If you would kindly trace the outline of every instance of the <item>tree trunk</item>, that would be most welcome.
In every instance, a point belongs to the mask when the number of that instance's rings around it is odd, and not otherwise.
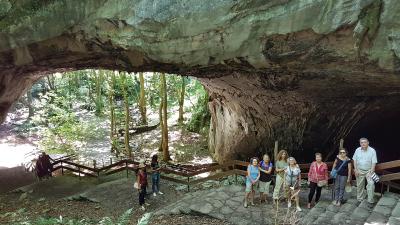
[[[111,75],[109,79],[108,77],[109,88],[108,95],[110,111],[110,134],[111,148],[111,152],[115,152],[116,151],[115,140],[115,115],[114,96],[115,77],[115,76],[114,72],[111,72]]]
[[[184,104],[185,90],[186,82],[184,81],[186,81],[184,76],[182,76],[182,81],[180,93],[179,106],[179,112],[178,123],[182,124],[184,120],[184,112],[183,108]]]
[[[139,109],[141,114],[142,120],[142,124],[147,125],[146,104],[145,87],[144,83],[145,83],[144,79],[143,72],[140,72],[139,74],[140,88]]]
[[[49,89],[52,90],[56,90],[55,81],[54,75],[49,75],[47,76],[46,76]]]
[[[163,104],[162,97],[160,102],[159,109],[159,120],[161,132],[161,140],[159,148],[159,152],[162,152],[163,150],[162,146],[163,142],[163,137],[164,139],[163,132],[163,110],[162,112],[163,108]],[[160,85],[161,89],[160,87],[160,94],[161,96],[162,85]]]
[[[32,117],[34,116],[34,109],[32,105],[32,89],[29,89],[27,92],[27,99],[28,115],[28,120]]]
[[[168,137],[167,110],[167,104],[166,77],[164,73],[161,73],[161,86],[162,106],[162,140],[163,160],[165,161],[169,161],[170,159],[169,151],[168,146]]]
[[[96,98],[95,102],[96,108],[95,114],[98,116],[100,116],[102,113],[103,108],[103,104],[101,92],[101,88],[103,81],[103,71],[99,70],[95,72],[95,76],[96,94]]]
[[[124,72],[120,74],[121,78],[123,97],[124,101],[125,115],[125,128],[124,141],[125,151],[131,160],[132,158],[132,151],[130,147],[129,140],[129,125],[130,121],[129,108],[129,104],[127,92],[127,82],[126,73]]]

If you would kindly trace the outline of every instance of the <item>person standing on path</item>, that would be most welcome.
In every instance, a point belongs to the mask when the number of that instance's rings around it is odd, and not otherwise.
[[[147,186],[148,185],[147,178],[147,174],[146,170],[145,165],[144,163],[140,163],[138,169],[136,184],[139,194],[139,204],[142,210],[144,211],[145,209],[144,204],[145,206],[145,198]]]
[[[274,189],[273,194],[273,199],[276,204],[279,200],[280,191],[281,191],[284,181],[284,171],[287,167],[288,165],[287,161],[288,157],[288,154],[286,150],[281,150],[277,155],[275,163],[275,167],[276,177]]]
[[[248,166],[247,170],[246,183],[245,196],[244,203],[244,207],[247,208],[248,204],[248,199],[250,196],[251,202],[250,200],[251,205],[254,205],[254,197],[255,193],[254,188],[257,184],[259,180],[260,176],[260,172],[257,158],[253,158],[250,160],[250,164]]]
[[[357,187],[357,200],[361,202],[367,195],[367,201],[372,204],[374,203],[374,195],[375,185],[373,180],[369,178],[375,171],[375,167],[377,162],[377,157],[375,149],[369,146],[369,142],[367,138],[360,138],[360,147],[356,149],[356,150],[353,156],[354,166],[354,172],[356,177]],[[365,191],[365,180],[367,180],[367,185]]]
[[[152,177],[152,186],[153,196],[155,197],[158,195],[156,194],[163,195],[159,188],[160,178],[160,168],[158,160],[158,155],[156,154],[155,153],[152,157],[151,164],[152,172],[153,170]]]
[[[334,188],[335,192],[333,203],[333,205],[340,206],[343,202],[345,189],[346,185],[351,185],[352,173],[351,159],[347,156],[347,151],[343,148],[339,150],[339,154],[336,158],[334,162],[333,167],[337,171]]]
[[[326,163],[322,162],[322,157],[321,153],[316,153],[315,156],[315,161],[311,163],[311,165],[308,173],[308,177],[309,185],[310,189],[308,197],[308,201],[307,208],[311,208],[311,203],[315,193],[315,204],[317,204],[319,200],[321,195],[322,187],[327,185],[328,183],[329,176],[328,175],[328,167]]]
[[[271,174],[273,165],[268,154],[264,154],[263,156],[263,160],[261,161],[259,166],[260,168],[259,190],[260,194],[260,203],[262,203],[263,199],[266,203],[267,202],[267,198],[269,194],[270,184],[272,179],[272,175]]]
[[[296,204],[296,210],[299,212],[303,210],[300,207],[299,200],[299,196],[301,180],[301,171],[294,157],[289,157],[288,162],[289,164],[284,171],[284,177],[285,175],[284,184],[287,195],[288,204],[288,208],[290,208],[292,199],[294,199]]]

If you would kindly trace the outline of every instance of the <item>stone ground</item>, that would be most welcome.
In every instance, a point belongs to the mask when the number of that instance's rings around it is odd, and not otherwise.
[[[305,207],[307,200],[308,189],[304,189],[300,194],[302,212],[296,212],[294,207],[288,209],[286,202],[281,202],[278,211],[271,202],[259,204],[257,197],[254,205],[244,209],[243,204],[244,187],[235,185],[221,187],[217,189],[205,190],[187,194],[179,201],[163,208],[155,213],[155,215],[179,215],[183,214],[198,215],[205,215],[238,225],[255,224],[327,224],[386,224],[386,222],[391,221],[390,225],[397,225],[400,220],[400,204],[398,195],[390,193],[384,195],[376,205],[370,205],[365,201],[360,204],[355,198],[355,188],[353,188],[353,192],[349,194],[347,202],[340,207],[335,206],[331,204],[331,190],[324,188],[320,201],[310,210]]]

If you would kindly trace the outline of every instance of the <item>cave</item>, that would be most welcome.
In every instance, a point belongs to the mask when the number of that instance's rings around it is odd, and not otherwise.
[[[232,159],[245,159],[266,152],[272,153],[274,142],[278,140],[280,149],[286,149],[301,162],[312,160],[314,152],[322,152],[327,159],[333,159],[341,138],[350,152],[354,150],[360,137],[367,136],[378,150],[379,157],[384,161],[396,156],[396,129],[399,125],[400,91],[400,5],[394,0],[314,1],[194,1],[183,2],[172,0],[100,1],[96,0],[76,1],[19,1],[3,0],[0,4],[0,122],[3,122],[11,106],[35,81],[49,73],[90,68],[97,68],[136,72],[147,71],[164,72],[197,77],[209,92],[209,106],[211,117],[209,148],[217,160],[222,162]]]
[[[398,151],[398,143],[399,133],[398,129],[400,125],[400,101],[398,98],[393,101],[388,100],[385,104],[386,108],[379,108],[360,119],[360,120],[352,129],[346,138],[350,152],[354,152],[355,148],[359,145],[358,141],[360,137],[365,137],[369,139],[370,145],[376,149],[378,160],[381,162],[391,161],[399,158]]]

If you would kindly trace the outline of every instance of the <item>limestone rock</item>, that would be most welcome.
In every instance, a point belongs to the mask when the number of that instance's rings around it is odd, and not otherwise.
[[[48,73],[89,68],[119,69],[131,72],[148,71],[158,71],[198,77],[210,93],[209,106],[212,118],[209,142],[209,148],[220,162],[235,158],[245,159],[263,149],[272,149],[275,140],[296,156],[303,157],[302,152],[308,149],[322,149],[326,154],[336,149],[339,139],[348,136],[357,125],[377,120],[380,114],[390,114],[389,122],[399,113],[400,76],[400,6],[397,0],[314,0],[281,1],[249,0],[231,1],[165,0],[151,1],[147,0],[125,1],[116,0],[48,1],[27,0],[15,5],[10,0],[2,0],[0,6],[0,122],[4,121],[6,115],[11,106],[34,82]]]

